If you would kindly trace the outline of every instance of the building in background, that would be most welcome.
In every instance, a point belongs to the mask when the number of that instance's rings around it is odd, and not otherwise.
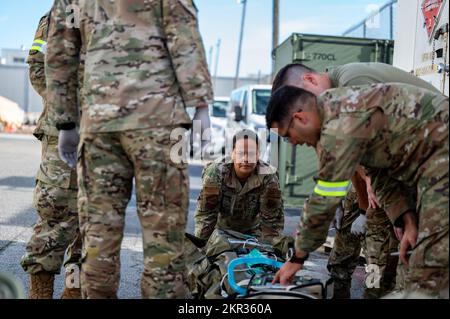
[[[8,49],[2,49],[0,56],[0,95],[18,104],[22,110],[26,113],[27,121],[33,123],[37,120],[43,107],[41,98],[34,90],[29,80],[28,71],[28,67],[26,60],[28,54],[28,50]],[[234,77],[223,77],[219,76],[213,79],[215,96],[229,97],[233,89],[234,81]],[[239,79],[239,86],[258,84],[270,84],[270,76],[264,75],[253,75],[249,77],[244,77]]]
[[[22,48],[23,49],[2,49],[1,52],[0,64],[3,65],[26,65],[26,60],[28,56],[28,50],[26,50]]]
[[[25,112],[25,122],[32,124],[36,122],[43,108],[41,97],[37,94],[30,83],[26,61],[28,54],[28,50],[20,49],[2,49],[0,56],[0,95],[18,104],[21,109]]]

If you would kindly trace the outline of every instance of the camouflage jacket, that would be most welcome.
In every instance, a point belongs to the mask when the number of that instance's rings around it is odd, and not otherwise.
[[[412,74],[388,64],[375,62],[364,63],[360,62],[355,62],[329,68],[327,72],[331,82],[332,88],[367,85],[381,83],[394,82],[408,84],[432,91],[435,93],[441,93],[433,85],[418,77]],[[388,179],[379,169],[366,169],[366,173],[371,179],[374,191],[384,193],[389,192],[389,189],[400,188],[405,188],[405,186],[392,179]],[[386,202],[381,203],[386,208],[392,208],[397,209],[400,204],[407,210],[415,211],[415,193],[411,188],[401,193],[397,193],[395,198],[385,197]],[[357,192],[360,208],[367,207],[368,199],[365,182],[353,184]],[[358,179],[358,174],[356,174],[354,179]]]
[[[385,175],[409,187],[415,187],[421,177],[419,167],[437,151],[448,150],[448,126],[449,106],[447,97],[408,84],[375,84],[371,86],[351,87],[328,90],[318,97],[317,104],[322,123],[321,133],[319,141],[320,154],[319,159],[319,172],[315,179],[317,184],[313,193],[305,204],[296,240],[296,249],[308,252],[314,251],[325,241],[329,225],[333,218],[337,204],[345,195],[352,176],[358,164],[371,169],[382,169]],[[405,212],[403,207],[385,209],[392,222]],[[404,189],[394,188],[389,195],[395,198],[395,193],[402,193]],[[382,195],[381,202],[385,201]]]
[[[184,107],[194,107],[204,102],[209,103],[213,98],[211,81],[206,62],[204,48],[198,28],[196,8],[192,0],[157,0],[153,1],[103,0],[90,1],[82,0],[55,0],[48,40],[47,66],[46,70],[50,116],[55,125],[65,123],[78,121],[76,78],[76,73],[80,58],[81,47],[86,50],[86,59],[84,75],[82,113],[80,128],[82,132],[109,132],[178,125],[190,125],[191,121]],[[72,4],[80,6],[66,7]]]
[[[260,161],[255,171],[242,187],[235,173],[232,160],[219,159],[206,166],[202,174],[203,186],[199,196],[195,216],[195,235],[200,238],[208,239],[215,228],[232,230],[249,235],[261,237],[267,241],[271,241],[273,237],[281,235],[284,225],[284,216],[283,203],[277,174],[273,168],[273,174],[258,174],[259,169],[270,165]]]
[[[50,121],[47,95],[46,62],[46,57],[48,46],[48,37],[50,20],[54,10],[52,10],[42,17],[39,24],[32,47],[29,54],[27,61],[29,65],[29,76],[33,87],[43,99],[43,110],[38,121],[34,134],[38,139],[42,139],[43,134],[58,137],[58,131],[52,122]],[[80,85],[83,81],[82,73],[84,68],[84,53],[82,52],[80,56],[80,63],[77,69],[78,78],[77,91],[77,98],[81,101]]]
[[[48,28],[50,17],[50,11],[41,18],[36,32],[34,41],[28,56],[27,62],[29,65],[29,75],[30,81],[33,87],[43,100],[43,110],[38,120],[36,128],[33,133],[37,138],[41,140],[44,134],[51,136],[58,136],[57,130],[49,124],[47,118],[48,112],[46,94],[45,62],[45,56],[47,45],[47,40]]]

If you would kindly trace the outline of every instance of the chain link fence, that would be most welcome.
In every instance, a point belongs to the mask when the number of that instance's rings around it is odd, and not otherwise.
[[[397,0],[393,0],[381,6],[375,5],[369,5],[366,10],[370,12],[369,16],[359,23],[346,30],[342,35],[350,37],[371,38],[378,39],[394,39],[395,33]]]

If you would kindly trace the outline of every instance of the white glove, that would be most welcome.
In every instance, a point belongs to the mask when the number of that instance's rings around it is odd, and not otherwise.
[[[344,217],[344,211],[342,205],[342,203],[340,203],[337,208],[335,213],[335,217],[333,221],[333,225],[336,230],[340,230],[342,225],[343,215]]]
[[[72,168],[75,168],[77,163],[77,150],[78,144],[80,139],[79,134],[75,128],[71,130],[60,130],[58,140],[58,149],[59,155],[62,161],[63,161]]]
[[[209,108],[207,107],[197,107],[193,118],[194,123],[193,127],[193,131],[191,135],[191,146],[194,140],[194,136],[198,133],[200,133],[200,138],[201,144],[202,146],[206,141],[201,140],[206,129],[210,129],[211,125],[210,123]],[[197,126],[195,121],[200,121],[200,132],[195,131],[199,127],[198,124]]]
[[[351,233],[355,235],[362,235],[366,233],[366,217],[364,214],[360,214],[356,220],[352,223],[351,229]]]

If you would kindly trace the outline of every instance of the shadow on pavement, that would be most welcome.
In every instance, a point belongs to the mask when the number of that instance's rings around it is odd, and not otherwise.
[[[33,188],[35,187],[36,179],[33,175],[33,177],[13,176],[11,176],[1,179],[0,180],[0,186],[6,186],[12,188]]]

